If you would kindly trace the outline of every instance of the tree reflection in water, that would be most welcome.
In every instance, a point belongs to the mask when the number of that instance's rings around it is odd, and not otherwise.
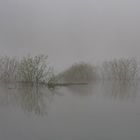
[[[129,82],[127,81],[124,82],[123,80],[123,82],[119,81],[111,81],[107,82],[104,82],[103,85],[102,85],[106,96],[107,95],[113,97],[114,99],[125,100],[131,99],[135,99],[137,94],[138,82],[136,81]]]
[[[40,116],[48,115],[47,114],[47,112],[49,105],[53,99],[53,96],[56,94],[50,91],[45,87],[35,85],[27,84],[1,84],[0,89],[1,89],[0,98],[0,105],[3,106],[9,106],[20,107],[25,113],[29,113],[34,114]]]
[[[69,86],[67,88],[70,92],[72,94],[75,96],[78,95],[78,96],[82,96],[95,95],[95,94],[101,96],[99,97],[105,96],[110,97],[116,100],[116,99],[121,100],[125,100],[132,99],[132,100],[136,99],[136,96],[139,90],[137,89],[140,88],[139,83],[138,81],[125,81],[109,80],[111,81],[105,80],[107,81],[101,81],[95,82],[91,84],[87,85]]]

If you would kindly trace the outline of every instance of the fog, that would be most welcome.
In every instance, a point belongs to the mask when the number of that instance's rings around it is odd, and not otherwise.
[[[136,57],[139,61],[140,41],[140,8],[139,10],[140,1],[136,0],[77,0],[9,0],[0,0],[0,54],[4,55],[15,56],[19,57],[24,55],[29,54],[35,55],[41,53],[49,55],[49,63],[58,71],[62,70],[66,68],[72,64],[76,62],[82,61],[96,64],[101,62],[107,60],[114,58],[127,57]]]

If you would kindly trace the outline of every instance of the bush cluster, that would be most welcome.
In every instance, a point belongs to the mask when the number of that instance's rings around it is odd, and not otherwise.
[[[92,81],[97,79],[97,72],[96,68],[90,65],[91,64],[83,63],[77,63],[73,65],[70,67],[70,68],[63,72],[62,76],[65,82],[87,82]]]
[[[13,81],[24,82],[37,83],[46,82],[51,78],[52,72],[50,67],[47,63],[47,56],[43,55],[31,56],[29,55],[24,57],[20,60],[19,60],[15,58],[11,58],[6,56],[0,58],[0,80],[3,81],[8,82]]]
[[[130,59],[126,59],[122,58],[120,59],[115,59],[111,61],[105,62],[103,63],[102,68],[102,74],[104,79],[109,79],[123,81],[128,81],[133,80],[137,77],[138,71],[138,66],[137,62],[134,58]]]

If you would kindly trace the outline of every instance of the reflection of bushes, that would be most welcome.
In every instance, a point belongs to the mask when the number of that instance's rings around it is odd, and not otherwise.
[[[61,75],[63,77],[64,81],[69,82],[88,82],[96,79],[97,77],[97,75],[96,68],[95,68],[89,64],[83,63],[78,63],[80,64],[75,64],[73,65]]]
[[[137,63],[135,59],[117,59],[119,60],[114,59],[113,61],[104,62],[102,68],[102,72],[104,80],[105,79],[110,79],[114,80],[127,81],[134,80],[136,77],[138,69],[138,67]]]
[[[114,99],[127,100],[130,98],[134,99],[136,97],[138,84],[137,81],[125,82],[121,83],[123,82],[117,81],[109,81],[104,83],[102,84],[104,85],[102,85],[105,92],[105,95],[108,95],[114,98]]]
[[[47,104],[49,100],[46,97],[47,93],[49,95],[47,88],[44,94],[44,92],[43,92],[41,87],[30,85],[24,84],[26,85],[20,85],[20,87],[21,87],[19,91],[20,95],[19,97],[20,101],[20,105],[22,109],[26,112],[33,113],[36,115],[47,115],[47,105],[49,104]],[[51,93],[50,96],[52,96]]]
[[[56,95],[52,93],[54,92],[51,92],[46,88],[43,86],[39,86],[31,84],[26,84],[20,83],[16,84],[14,83],[6,84],[1,83],[0,88],[1,92],[2,91],[0,95],[0,106],[11,106],[9,107],[15,106],[19,107],[21,110],[28,114],[31,114],[39,116],[46,116],[47,114],[47,112],[51,102],[53,101],[53,96]],[[9,88],[9,87],[13,87],[14,88]]]

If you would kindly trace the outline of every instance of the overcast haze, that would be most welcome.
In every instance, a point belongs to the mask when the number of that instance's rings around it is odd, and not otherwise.
[[[50,63],[58,70],[62,70],[70,65],[75,62],[82,61],[93,63],[101,62],[107,59],[122,57],[135,57],[140,59],[139,53],[140,49],[140,1],[136,0],[0,0],[0,54],[4,54],[12,56],[20,56],[28,54],[33,54],[33,55],[41,53],[48,55]]]

